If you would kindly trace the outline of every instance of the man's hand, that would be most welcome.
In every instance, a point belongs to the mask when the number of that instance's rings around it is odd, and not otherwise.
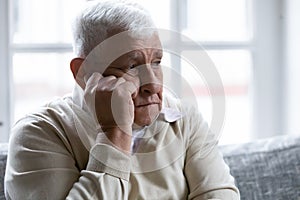
[[[131,139],[132,125],[134,121],[134,106],[133,99],[137,92],[138,79],[137,79],[130,75],[124,73],[122,77],[111,76],[113,75],[104,77],[99,74],[101,76],[95,91],[95,112],[96,116],[101,128],[112,143],[122,150],[129,152],[130,150]]]

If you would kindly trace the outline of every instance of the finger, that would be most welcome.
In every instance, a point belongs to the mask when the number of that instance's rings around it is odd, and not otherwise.
[[[94,106],[88,106],[91,105],[95,105],[95,95],[99,80],[103,77],[102,76],[100,73],[96,72],[94,72],[87,80],[84,92],[84,100],[82,103],[86,105],[89,112],[94,118],[95,120],[96,118],[96,114]]]
[[[111,91],[113,90],[123,83],[127,81],[122,77],[118,78],[117,78],[113,76],[108,76],[103,78],[102,79],[98,81],[100,82],[97,84],[102,85],[97,89],[101,88],[103,90]]]
[[[122,77],[118,78],[115,80],[113,87],[112,85],[112,90],[116,89],[118,87],[122,84],[126,82],[126,80]]]
[[[101,78],[98,83],[98,90],[105,91],[111,91],[111,89],[116,81],[117,81],[117,78],[114,76],[107,76],[102,78]]]
[[[132,82],[135,86],[137,89],[140,85],[140,80],[138,76],[131,76],[130,74],[126,73],[121,76],[127,81],[128,81]]]
[[[101,78],[101,81],[100,79],[98,83],[100,84],[104,83],[102,84],[106,84],[118,78],[115,76],[109,75],[111,76],[106,76]]]
[[[89,91],[96,86],[97,86],[100,79],[104,77],[100,74],[101,73],[95,72],[87,79],[86,86],[85,90]]]
[[[118,88],[119,89],[125,92],[128,92],[128,95],[132,96],[130,97],[135,97],[137,93],[139,87],[133,82],[131,81],[125,81],[125,82],[119,85]]]
[[[129,77],[125,74],[122,74],[126,76],[124,77],[120,77],[118,78],[114,76],[109,76],[103,77],[99,80],[97,89],[100,91],[112,91],[119,88],[124,91],[127,91],[131,94],[135,93],[139,86],[139,79],[137,78],[127,78]]]

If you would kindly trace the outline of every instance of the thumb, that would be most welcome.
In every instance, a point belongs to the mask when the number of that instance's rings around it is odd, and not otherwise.
[[[96,120],[95,102],[95,97],[98,84],[99,80],[103,77],[100,73],[96,72],[94,72],[87,80],[86,85],[84,91],[84,105],[92,115]]]

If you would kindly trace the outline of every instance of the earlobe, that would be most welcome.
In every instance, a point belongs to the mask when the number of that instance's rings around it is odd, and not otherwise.
[[[84,60],[83,58],[73,58],[70,63],[70,68],[72,72],[74,78],[76,81],[76,78],[78,74],[80,68]]]

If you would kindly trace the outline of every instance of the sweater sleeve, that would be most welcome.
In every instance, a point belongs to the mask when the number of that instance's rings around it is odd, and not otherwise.
[[[234,178],[230,175],[230,171],[217,147],[218,139],[209,129],[206,122],[201,117],[199,114],[192,111],[187,121],[189,133],[189,144],[187,149],[185,169],[184,169],[190,191],[188,199],[204,200],[211,199],[234,200],[238,200],[240,199],[238,190],[234,183]]]
[[[70,146],[61,138],[61,134],[58,134],[59,130],[50,124],[43,121],[33,121],[27,118],[21,121],[13,128],[10,140],[6,174],[5,181],[5,188],[6,198],[15,200],[22,199],[113,199],[127,199],[128,195],[128,185],[130,161],[129,157],[115,148],[107,144],[96,143],[90,150],[88,163],[86,169],[80,171],[75,160]]]

